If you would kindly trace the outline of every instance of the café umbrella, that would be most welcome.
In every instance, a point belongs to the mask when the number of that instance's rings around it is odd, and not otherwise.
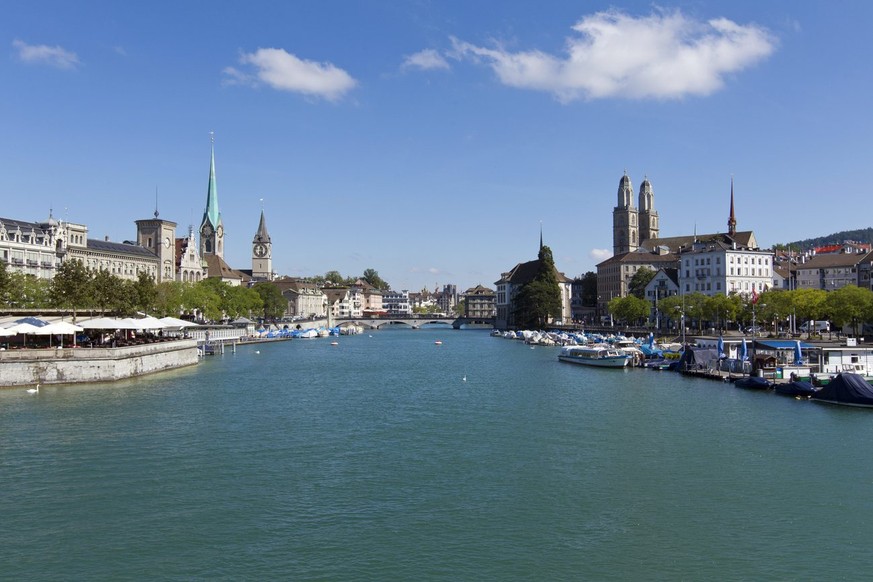
[[[41,327],[25,322],[23,323],[19,323],[7,329],[7,331],[11,331],[15,335],[23,335],[23,344],[26,348],[26,337],[28,333],[32,334],[42,328]]]
[[[35,335],[50,335],[50,347],[51,345],[51,335],[72,335],[74,339],[72,344],[75,345],[75,334],[84,330],[84,328],[68,322],[60,321],[39,328],[32,333]],[[61,340],[61,347],[63,347],[63,340]]]

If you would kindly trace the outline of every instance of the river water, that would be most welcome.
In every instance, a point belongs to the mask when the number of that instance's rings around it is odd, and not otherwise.
[[[335,347],[326,338],[253,345],[207,359],[196,367],[113,384],[43,387],[37,396],[20,389],[0,390],[0,578],[13,580],[252,579],[325,580],[860,580],[870,578],[873,532],[873,412],[822,405],[663,372],[585,368],[557,362],[555,348],[531,347],[476,331],[382,330],[339,339]]]

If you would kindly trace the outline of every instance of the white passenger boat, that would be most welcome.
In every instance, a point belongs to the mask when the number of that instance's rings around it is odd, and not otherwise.
[[[560,361],[592,366],[621,368],[627,366],[632,359],[631,355],[610,347],[596,345],[598,346],[566,346],[562,348],[558,356]]]

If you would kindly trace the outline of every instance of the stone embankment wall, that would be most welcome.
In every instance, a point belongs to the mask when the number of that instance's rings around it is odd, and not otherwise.
[[[91,348],[25,349],[0,351],[0,386],[7,387],[40,384],[86,383],[112,381],[197,364],[199,359],[196,340],[190,339],[114,348]]]

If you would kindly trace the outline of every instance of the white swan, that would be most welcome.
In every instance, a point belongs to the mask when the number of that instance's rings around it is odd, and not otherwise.
[[[27,389],[27,392],[33,394],[38,393],[39,389],[39,383],[37,383],[35,388],[33,388]]]

